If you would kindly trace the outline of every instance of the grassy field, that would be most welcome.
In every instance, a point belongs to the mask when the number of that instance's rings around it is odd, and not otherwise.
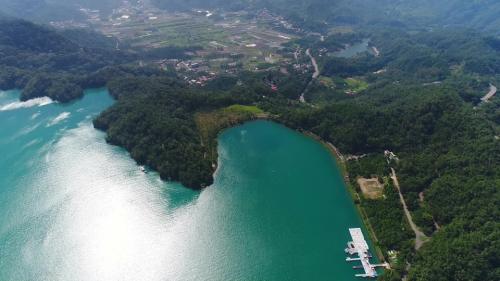
[[[235,105],[234,105],[228,107],[223,109],[224,114],[225,113],[229,113],[248,114],[253,114],[255,115],[262,114],[265,112],[264,111],[256,106]]]
[[[130,23],[121,27],[123,32],[128,32],[137,36],[130,36],[130,41],[133,45],[142,46],[153,46],[157,47],[172,46],[185,47],[197,45],[198,46],[209,47],[209,43],[216,40],[218,43],[226,46],[230,44],[229,35],[224,29],[217,27],[202,20],[176,19],[171,21],[159,23],[153,25],[145,24]]]
[[[200,132],[202,144],[208,148],[209,153],[208,157],[215,163],[217,158],[217,136],[221,130],[249,120],[251,120],[264,115],[266,112],[255,106],[248,106],[236,104],[222,109],[210,112],[201,112],[196,114],[195,119],[198,129]]]
[[[361,92],[365,90],[369,87],[369,84],[366,82],[365,81],[353,78],[346,78],[345,81],[347,85],[349,91],[351,91],[355,93],[357,93]]]

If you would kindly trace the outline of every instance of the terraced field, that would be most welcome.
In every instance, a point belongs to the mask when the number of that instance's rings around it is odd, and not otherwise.
[[[131,15],[127,18],[103,21],[100,28],[103,33],[117,37],[120,41],[125,42],[136,48],[147,49],[152,49],[172,46],[179,47],[200,47],[204,50],[197,53],[198,59],[206,60],[211,69],[219,69],[225,65],[237,62],[248,70],[256,70],[266,68],[283,60],[276,52],[280,45],[291,40],[294,36],[273,30],[268,23],[238,15],[226,15],[215,18],[203,16],[194,16],[190,14],[172,14],[164,13],[151,18],[147,18]]]

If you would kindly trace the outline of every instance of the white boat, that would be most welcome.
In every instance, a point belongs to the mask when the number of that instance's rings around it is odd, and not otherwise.
[[[138,167],[140,168],[140,169],[143,173],[147,173],[147,171],[145,167],[143,166]]]

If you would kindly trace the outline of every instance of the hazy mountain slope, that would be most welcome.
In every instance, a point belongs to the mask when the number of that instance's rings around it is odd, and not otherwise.
[[[410,25],[437,26],[463,26],[500,33],[500,1],[494,0],[449,0],[445,1],[423,0],[235,0],[229,1],[217,0],[149,0],[159,7],[169,10],[188,10],[196,8],[214,9],[218,8],[227,10],[258,9],[266,8],[286,16],[298,23],[302,23],[309,28],[318,29],[326,28],[325,23],[348,24],[370,24],[380,22],[399,22]],[[76,19],[83,19],[79,8],[87,8],[100,10],[104,14],[108,14],[123,2],[120,0],[0,0],[0,11],[11,16],[41,22]]]
[[[23,89],[21,99],[25,100],[36,97],[47,96],[55,100],[65,102],[83,96],[83,88],[96,87],[102,87],[108,81],[105,75],[93,75],[93,73],[107,67],[127,63],[131,58],[129,54],[115,50],[114,45],[103,36],[97,36],[93,32],[80,30],[72,30],[60,31],[31,23],[23,20],[5,20],[0,20],[0,90],[15,89]]]
[[[118,7],[123,1],[121,0],[45,0],[47,1],[54,4],[61,5],[68,5],[79,8],[84,8],[95,9],[99,10],[104,13],[108,13],[112,11],[113,9]],[[129,1],[132,2],[134,1]]]
[[[500,12],[500,1],[494,0],[452,0],[444,1],[422,0],[407,0],[399,1],[393,5],[391,2],[396,2],[386,0],[386,5],[391,6],[395,16],[403,18],[418,18],[425,19],[438,24],[473,27],[478,29],[493,30],[500,28],[500,20],[498,16]]]
[[[82,18],[81,13],[76,9],[63,3],[63,1],[59,4],[50,3],[49,1],[45,0],[0,0],[0,12],[13,17],[25,19],[38,22],[43,22],[63,20],[78,19]]]
[[[449,0],[445,1],[425,0],[236,0],[231,2],[219,0],[206,1],[202,0],[151,0],[161,8],[172,9],[212,8],[231,9],[252,8],[257,9],[266,8],[288,16],[298,21],[316,23],[319,28],[324,22],[335,23],[367,23],[379,21],[400,21],[407,24],[415,24],[447,26],[451,25],[469,27],[496,32],[500,31],[500,1],[494,0]]]
[[[115,8],[122,2],[119,0],[0,0],[0,12],[13,17],[26,19],[31,21],[40,22],[44,22],[68,20],[77,20],[84,19],[83,15],[78,9],[83,8],[98,9],[105,14],[111,12],[113,8]]]
[[[26,50],[40,52],[59,52],[75,50],[78,46],[57,33],[48,29],[26,21],[16,20],[0,20],[0,49],[7,47],[7,46],[21,50]]]

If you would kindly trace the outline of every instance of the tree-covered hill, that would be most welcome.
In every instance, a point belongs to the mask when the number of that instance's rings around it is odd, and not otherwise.
[[[63,20],[73,20],[83,19],[83,15],[75,8],[65,4],[61,1],[60,5],[48,0],[0,0],[0,11],[12,17],[21,18],[37,22],[45,22]]]
[[[500,13],[500,2],[495,0],[479,0],[475,1],[465,0],[455,0],[441,1],[423,0],[413,1],[409,0],[403,1],[394,1],[386,0],[387,5],[392,5],[394,12],[395,15],[403,18],[428,20],[444,26],[473,27],[477,29],[490,31],[498,33],[498,29],[500,26],[500,20],[497,15]],[[396,2],[395,4],[391,4],[391,2]]]
[[[231,92],[217,91],[210,91],[190,88],[174,79],[162,76],[153,78],[140,77],[114,80],[109,84],[110,93],[118,100],[116,104],[101,114],[94,122],[95,127],[107,132],[107,142],[126,148],[137,162],[150,167],[158,171],[163,179],[179,181],[186,186],[195,189],[206,187],[213,183],[213,175],[217,161],[217,155],[212,155],[217,147],[216,137],[219,131],[235,123],[253,118],[255,115],[238,109],[225,112],[219,117],[227,116],[232,120],[215,119],[215,128],[208,128],[206,122],[212,113],[220,109],[239,104],[249,104],[258,99],[257,95],[247,91],[235,91]],[[197,120],[197,114],[206,114],[201,120]],[[208,136],[204,140],[202,131]]]
[[[498,82],[497,65],[500,55],[495,38],[457,29],[405,33],[373,30],[357,35],[327,38],[323,42],[302,40],[293,43],[314,49],[327,48],[337,49],[338,42],[357,40],[370,33],[373,43],[383,52],[380,58],[367,54],[345,59],[324,56],[318,59],[323,68],[322,75],[337,84],[352,76],[368,81],[369,87],[359,94],[350,97],[336,88],[325,90],[320,82],[314,82],[309,95],[322,90],[330,99],[310,99],[313,104],[305,105],[297,102],[297,87],[281,87],[273,93],[265,82],[272,78],[283,81],[304,81],[300,76],[273,72],[243,73],[214,80],[204,88],[188,87],[171,79],[146,77],[115,80],[109,84],[111,92],[119,101],[95,120],[95,126],[107,132],[109,142],[126,148],[137,161],[157,169],[163,178],[177,180],[191,187],[202,187],[211,183],[212,164],[216,158],[211,154],[218,132],[232,124],[223,122],[208,134],[203,126],[224,118],[222,112],[236,104],[256,106],[272,115],[274,119],[296,129],[309,131],[334,144],[346,155],[369,155],[347,163],[353,186],[356,176],[377,176],[388,179],[389,173],[383,152],[388,149],[398,154],[400,161],[393,164],[397,171],[403,194],[416,223],[431,239],[418,251],[414,251],[413,236],[408,231],[398,197],[390,183],[386,183],[385,200],[357,200],[372,223],[376,234],[383,236],[376,242],[393,267],[380,280],[400,280],[404,274],[412,281],[429,280],[499,280],[497,247],[499,239],[499,185],[500,147],[498,143],[498,97],[486,104],[478,104],[489,82]],[[396,250],[396,259],[392,261],[388,254],[389,250]],[[382,68],[388,71],[378,74],[372,72]]]
[[[54,31],[27,21],[19,20],[0,20],[0,45],[4,48],[8,47],[22,51],[42,52],[49,53],[70,52],[80,47],[72,42],[58,33]]]
[[[83,88],[91,86],[104,86],[104,84],[96,84],[89,80],[93,73],[103,68],[119,64],[127,63],[133,59],[132,55],[114,49],[114,43],[104,36],[90,31],[78,30],[71,30],[59,31],[22,20],[10,19],[0,19],[0,89],[23,89],[22,100],[43,96],[48,96],[59,101],[68,101],[80,97],[83,93]]]
[[[169,10],[188,10],[200,8],[232,10],[259,10],[265,8],[285,16],[304,27],[315,30],[324,31],[328,29],[328,24],[342,24],[371,25],[381,23],[395,23],[403,25],[426,27],[447,27],[452,26],[474,28],[480,30],[499,33],[500,20],[497,16],[500,12],[500,3],[495,0],[480,0],[476,1],[462,0],[435,1],[429,0],[288,0],[236,0],[232,1],[212,0],[151,0],[156,6]],[[121,5],[122,1],[116,0],[0,0],[0,11],[11,16],[44,23],[63,20],[83,20],[84,16],[79,8],[97,9],[104,16]]]
[[[396,259],[391,261],[393,268],[380,279],[396,281],[406,274],[411,281],[500,280],[499,262],[500,146],[500,101],[496,96],[487,104],[479,100],[491,83],[500,84],[500,39],[470,30],[413,28],[409,32],[401,26],[423,27],[465,24],[478,29],[493,30],[498,22],[487,15],[497,13],[497,1],[360,0],[254,1],[240,0],[223,7],[233,9],[250,6],[256,9],[269,8],[311,28],[331,27],[329,23],[361,25],[364,31],[355,34],[326,36],[325,40],[302,38],[284,46],[282,52],[311,48],[321,67],[321,78],[311,82],[306,104],[298,102],[298,97],[311,78],[310,74],[275,70],[224,75],[208,83],[206,87],[188,86],[176,74],[149,67],[136,67],[128,64],[136,56],[114,50],[112,42],[89,31],[58,31],[19,20],[3,19],[0,23],[0,89],[23,88],[23,100],[46,95],[63,102],[82,96],[83,88],[107,85],[117,102],[94,121],[95,127],[107,132],[107,142],[124,147],[134,159],[157,170],[163,179],[176,180],[191,188],[202,188],[211,184],[217,156],[215,151],[217,133],[235,123],[253,118],[263,110],[276,120],[296,129],[309,131],[334,144],[344,153],[362,157],[346,163],[354,187],[356,176],[377,176],[388,179],[388,164],[382,154],[387,149],[396,152],[401,161],[390,164],[396,168],[406,202],[418,226],[431,238],[416,252],[394,186],[386,182],[385,198],[379,201],[357,200],[373,224],[375,233],[385,236],[376,242],[387,260],[389,250],[396,250]],[[351,58],[338,58],[327,53],[364,38],[371,38],[370,47],[377,47],[382,55],[376,56],[367,52]],[[223,1],[166,1],[166,8],[187,9],[194,7],[222,7]],[[347,81],[365,82],[363,91],[353,94],[346,91]],[[177,50],[161,49],[140,57],[160,58]],[[272,91],[268,81],[276,81],[279,90]],[[398,26],[380,24],[397,20]],[[319,49],[326,50],[320,58]]]
[[[94,9],[100,10],[102,15],[108,15],[113,9],[118,7],[123,2],[120,0],[0,0],[0,11],[12,17],[19,18],[41,23],[47,23],[53,21],[84,20],[85,18],[84,14],[80,11],[81,8]]]
[[[500,11],[500,2],[493,0],[481,0],[477,1],[463,0],[450,0],[444,1],[422,0],[305,0],[248,0],[226,1],[214,0],[210,1],[198,0],[153,0],[158,6],[168,9],[179,9],[183,10],[195,8],[246,9],[250,7],[254,9],[261,9],[265,8],[286,16],[305,27],[321,31],[328,30],[328,24],[343,24],[370,25],[382,23],[397,23],[402,25],[419,26],[450,27],[448,26],[467,27],[499,33],[500,21],[498,15]]]
[[[336,145],[347,154],[383,155],[385,149],[396,151],[402,161],[396,166],[405,196],[421,227],[428,228],[432,239],[415,254],[410,236],[401,230],[401,224],[387,219],[402,219],[398,202],[361,202],[375,223],[375,231],[395,240],[380,239],[379,246],[386,250],[398,250],[399,263],[380,280],[400,280],[408,262],[412,264],[408,280],[461,280],[476,281],[480,275],[487,280],[497,280],[500,276],[497,270],[499,230],[498,218],[500,150],[495,134],[483,111],[475,109],[460,96],[457,89],[442,87],[423,87],[388,84],[371,90],[365,95],[325,106],[302,106],[287,99],[285,95],[267,99],[261,96],[259,79],[232,87],[228,90],[204,90],[189,88],[168,78],[143,78],[115,80],[110,86],[111,92],[119,101],[94,121],[95,127],[107,131],[107,141],[125,147],[138,162],[156,168],[165,179],[178,180],[188,186],[196,188],[207,186],[212,182],[213,162],[208,143],[216,143],[217,132],[207,135],[213,138],[207,141],[196,119],[198,113],[209,114],[236,104],[255,105],[274,114],[276,119],[292,128],[311,131]],[[377,163],[381,174],[387,176],[385,158]],[[425,193],[425,206],[419,206],[418,194]],[[435,232],[433,220],[440,225],[439,231]],[[396,196],[389,196],[387,200],[398,200]],[[216,129],[222,131],[229,123]],[[360,170],[362,174],[371,172]]]

